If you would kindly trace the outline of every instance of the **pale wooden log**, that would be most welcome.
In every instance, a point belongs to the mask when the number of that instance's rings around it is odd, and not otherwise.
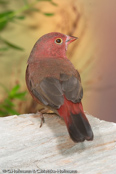
[[[86,141],[82,143],[74,143],[70,138],[63,120],[55,115],[44,115],[45,119],[45,122],[41,128],[39,127],[40,123],[40,118],[35,114],[26,114],[28,115],[12,116],[0,118],[0,169],[2,174],[2,169],[29,170],[48,170],[46,169],[58,170],[62,169],[69,170],[77,170],[78,173],[83,174],[116,174],[116,124],[114,123],[103,121],[88,115],[87,116],[92,127],[94,134],[94,140],[90,142]]]

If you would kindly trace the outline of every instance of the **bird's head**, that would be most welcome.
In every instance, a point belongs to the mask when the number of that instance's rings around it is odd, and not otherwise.
[[[32,50],[29,58],[28,62],[32,62],[32,58],[33,60],[34,61],[41,58],[66,58],[66,51],[69,44],[77,39],[77,37],[65,35],[57,32],[51,32],[53,33],[49,33],[44,35],[37,41]]]

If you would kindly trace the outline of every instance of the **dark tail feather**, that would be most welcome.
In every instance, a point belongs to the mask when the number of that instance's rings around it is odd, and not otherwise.
[[[69,134],[71,138],[74,142],[83,142],[85,140],[89,140],[87,141],[93,140],[93,133],[90,125],[84,113],[81,101],[80,103],[74,103],[65,99],[64,101],[64,105],[61,106],[58,110],[59,115],[64,118],[65,123],[66,123]]]
[[[70,117],[69,120],[69,122],[65,121],[68,123],[66,123],[67,125],[68,131],[71,138],[74,142],[83,142],[85,140],[93,140],[93,133],[90,125],[85,115],[83,115],[85,114],[80,112],[79,114],[73,114],[71,113],[69,117]]]

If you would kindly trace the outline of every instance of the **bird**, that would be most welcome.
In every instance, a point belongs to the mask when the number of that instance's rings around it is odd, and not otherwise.
[[[76,40],[77,37],[67,35],[57,32],[52,32],[44,35],[39,38],[33,47],[27,62],[26,75],[26,81],[27,87],[34,100],[38,103],[45,107],[50,109],[63,118],[67,128],[70,137],[75,143],[82,142],[86,140],[93,140],[94,135],[90,124],[84,112],[81,100],[83,97],[83,88],[81,84],[81,78],[79,73],[69,59],[67,58],[66,53],[69,44]]]

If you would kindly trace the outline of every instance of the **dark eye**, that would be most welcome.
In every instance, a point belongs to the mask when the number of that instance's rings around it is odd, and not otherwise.
[[[61,38],[57,38],[55,41],[56,44],[61,44],[63,42]]]

